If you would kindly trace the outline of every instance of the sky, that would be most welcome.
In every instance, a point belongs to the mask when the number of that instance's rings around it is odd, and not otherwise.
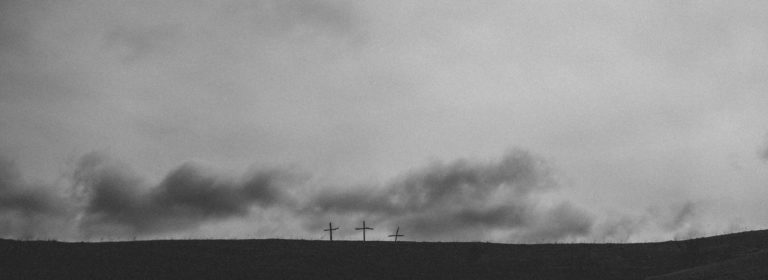
[[[106,240],[165,238],[328,238],[322,230],[330,221],[342,228],[333,234],[336,239],[359,239],[362,220],[375,229],[367,234],[368,240],[384,240],[399,225],[406,241],[571,242],[636,242],[687,238],[768,227],[768,68],[768,3],[761,1],[186,1],[36,1],[0,0],[0,237],[25,239]]]

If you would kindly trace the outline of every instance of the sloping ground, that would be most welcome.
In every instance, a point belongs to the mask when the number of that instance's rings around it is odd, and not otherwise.
[[[555,244],[525,245],[482,243],[384,242],[276,240],[196,240],[76,243],[0,240],[0,279],[410,279],[419,278],[466,279],[641,279],[740,258],[768,248],[768,230],[743,233],[677,242],[626,244]]]
[[[757,253],[751,255],[713,264],[705,265],[668,274],[660,276],[647,278],[650,280],[691,280],[696,279],[705,280],[716,279],[721,280],[764,279],[768,279],[768,251]]]

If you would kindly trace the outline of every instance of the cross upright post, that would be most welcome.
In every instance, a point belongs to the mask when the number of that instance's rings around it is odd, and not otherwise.
[[[333,231],[340,229],[338,227],[334,228],[333,229],[332,224],[333,223],[329,222],[329,226],[328,229],[324,229],[324,231],[328,231],[330,235],[329,234],[330,241],[333,241]]]
[[[355,228],[355,230],[362,230],[363,232],[363,240],[365,243],[366,239],[366,233],[365,235],[366,230],[373,230],[373,228],[367,227],[366,226],[365,221],[363,221],[363,227],[359,228]]]
[[[394,241],[397,242],[398,237],[402,237],[405,235],[399,234],[399,226],[398,226],[396,231],[395,234],[391,235],[388,235],[388,237],[394,237]]]

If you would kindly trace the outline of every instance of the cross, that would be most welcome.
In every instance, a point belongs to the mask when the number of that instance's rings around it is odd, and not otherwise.
[[[324,231],[328,231],[330,234],[330,241],[333,241],[333,234],[332,234],[334,230],[338,230],[339,229],[338,227],[334,228],[332,227],[332,223],[329,222],[329,227],[328,229],[324,229]]]
[[[366,241],[366,237],[365,234],[366,230],[373,230],[373,228],[367,227],[366,228],[365,221],[363,221],[363,227],[361,228],[355,228],[355,230],[362,230],[363,232],[363,239],[364,243]]]
[[[394,237],[395,242],[397,242],[397,238],[399,237],[403,237],[404,235],[399,234],[399,226],[398,226],[395,234],[387,236],[390,237]]]

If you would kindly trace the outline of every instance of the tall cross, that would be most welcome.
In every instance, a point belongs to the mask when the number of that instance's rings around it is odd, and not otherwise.
[[[334,230],[338,230],[339,229],[338,227],[334,228],[332,227],[332,223],[329,222],[329,227],[328,229],[324,229],[324,231],[328,231],[330,235],[330,241],[333,241],[333,234],[332,234]]]
[[[366,235],[365,234],[366,230],[373,230],[373,228],[367,227],[366,228],[365,221],[363,221],[363,227],[361,228],[355,228],[355,230],[362,230],[363,232],[363,240],[365,243],[366,239]]]
[[[393,237],[395,238],[394,241],[397,242],[397,238],[399,237],[403,237],[404,235],[399,234],[399,226],[398,226],[395,234],[387,236],[389,237]]]

